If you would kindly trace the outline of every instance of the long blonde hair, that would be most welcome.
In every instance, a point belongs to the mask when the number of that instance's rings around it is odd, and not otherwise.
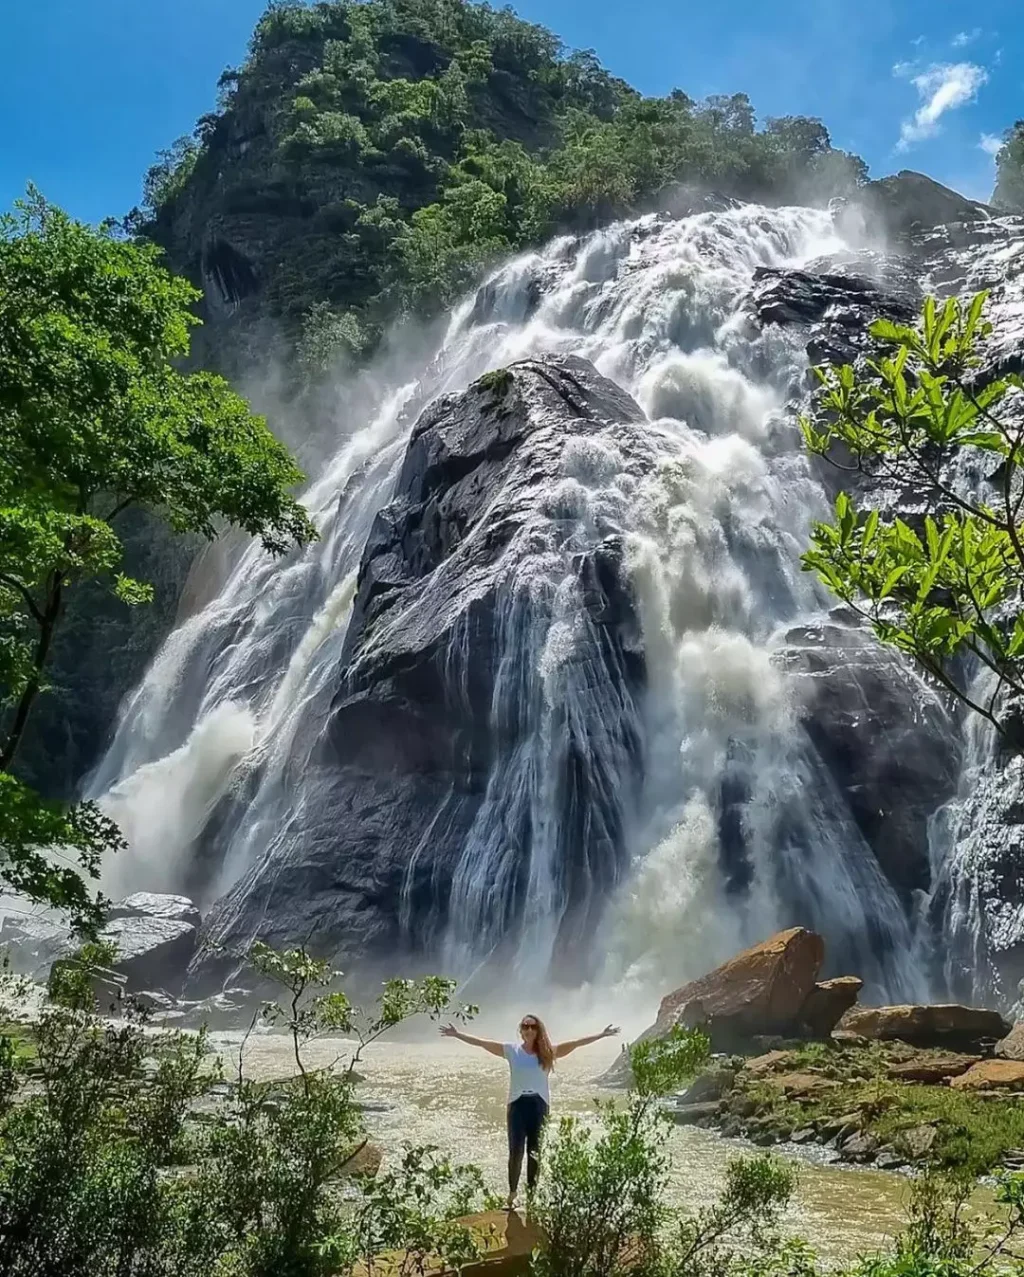
[[[543,1070],[548,1073],[553,1069],[555,1061],[555,1051],[544,1023],[538,1016],[531,1014],[522,1017],[520,1023],[527,1019],[533,1021],[537,1026],[534,1039],[535,1053]]]

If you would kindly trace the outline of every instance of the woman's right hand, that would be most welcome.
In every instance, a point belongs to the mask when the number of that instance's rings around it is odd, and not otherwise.
[[[440,1027],[440,1032],[442,1036],[449,1037],[458,1037],[458,1031],[454,1024],[449,1023]]]

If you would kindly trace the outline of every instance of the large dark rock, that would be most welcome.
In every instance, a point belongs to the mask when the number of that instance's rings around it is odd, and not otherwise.
[[[954,803],[939,809],[954,793],[958,750],[951,737],[962,733],[964,723],[943,725],[944,708],[894,656],[842,636],[834,657],[828,632],[820,636],[791,635],[796,651],[786,650],[780,659],[818,690],[817,707],[805,713],[805,725],[848,797],[858,822],[891,880],[906,889],[928,887],[932,972],[936,986],[965,1001],[1010,1005],[1024,971],[1024,777],[1021,759],[978,743]],[[813,362],[855,362],[866,349],[868,327],[877,312],[898,318],[918,308],[923,288],[941,297],[989,291],[986,315],[993,325],[974,376],[979,385],[1024,365],[1024,217],[993,217],[990,210],[916,175],[905,174],[870,185],[863,198],[878,215],[866,245],[819,261],[800,271],[760,272],[750,299],[759,322],[787,326],[799,333]],[[876,478],[853,475],[822,463],[819,474],[828,488],[851,490],[859,501],[918,526],[926,509],[943,503],[935,493],[900,490]],[[997,475],[981,456],[957,455],[941,472],[945,485],[982,493]],[[1010,400],[1001,410],[1012,427],[1024,416],[1021,402]],[[1008,721],[1024,727],[1024,715],[1007,704]],[[925,823],[939,808],[938,817],[926,838]],[[888,229],[879,245],[878,228]]]
[[[907,1005],[853,1008],[844,1016],[839,1025],[841,1029],[875,1041],[903,1041],[918,1047],[948,1047],[955,1050],[968,1051],[1000,1040],[1009,1032],[1010,1024],[996,1011],[954,1004]]]
[[[111,973],[126,992],[138,992],[155,988],[178,991],[197,945],[200,916],[197,908],[187,897],[154,893],[136,893],[113,906],[99,938],[115,946],[116,952]],[[8,915],[0,926],[0,945],[7,944],[14,969],[37,980],[46,981],[54,961],[71,956],[79,944],[63,923],[48,918]]]
[[[960,736],[944,702],[899,653],[880,644],[869,632],[839,623],[793,628],[774,659],[792,678],[801,707],[801,721],[886,877],[908,900],[911,892],[929,887],[928,823],[939,806],[953,797],[960,772]]]
[[[126,977],[126,991],[139,991],[162,988],[173,992],[181,988],[187,966],[195,951],[198,937],[197,928],[189,922],[156,916],[135,916],[114,919],[105,926],[101,938],[117,946],[114,969]]]
[[[464,394],[444,397],[427,409],[413,431],[392,501],[378,514],[365,547],[334,700],[307,765],[306,792],[318,792],[315,809],[298,809],[270,852],[216,905],[207,922],[210,941],[238,953],[258,934],[273,944],[306,938],[321,952],[408,964],[409,956],[433,951],[448,920],[498,945],[516,935],[529,901],[533,860],[552,865],[555,914],[561,916],[554,963],[569,978],[577,978],[606,897],[625,868],[624,825],[642,769],[638,699],[646,679],[640,629],[622,560],[621,534],[633,485],[654,463],[642,412],[626,394],[577,357],[525,361],[481,379]],[[471,858],[488,839],[501,842],[489,882],[475,881]],[[533,795],[542,786],[553,803],[554,823],[535,828]],[[208,952],[194,967],[195,985],[214,967]]]

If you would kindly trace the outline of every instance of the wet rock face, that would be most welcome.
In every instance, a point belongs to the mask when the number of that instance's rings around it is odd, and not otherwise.
[[[792,677],[800,704],[802,723],[886,877],[908,902],[913,891],[929,888],[928,823],[935,811],[955,794],[961,763],[960,735],[944,701],[897,652],[878,643],[870,632],[837,623],[802,627],[790,631],[775,660]]]
[[[568,357],[525,361],[483,378],[462,395],[444,397],[427,409],[414,429],[391,502],[378,514],[364,550],[335,696],[310,760],[321,790],[315,810],[295,811],[295,828],[217,904],[208,922],[212,941],[238,950],[257,932],[271,944],[314,934],[322,951],[390,961],[436,950],[448,919],[501,940],[514,934],[547,863],[560,923],[553,963],[572,978],[609,892],[625,868],[624,829],[643,766],[638,701],[646,681],[641,634],[621,555],[627,493],[654,463],[639,406],[582,360]],[[556,827],[536,828],[538,786],[555,793]],[[497,838],[505,853],[490,848],[491,882],[477,882],[471,857]],[[192,974],[199,981],[210,960],[204,956]]]

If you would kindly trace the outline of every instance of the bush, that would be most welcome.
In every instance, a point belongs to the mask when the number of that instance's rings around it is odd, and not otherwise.
[[[354,1069],[363,1047],[413,1015],[450,1013],[452,985],[440,979],[389,982],[374,1012],[362,1013],[335,986],[338,973],[299,950],[281,954],[257,945],[251,957],[260,972],[284,985],[285,997],[256,1013],[265,1023],[283,1028],[291,1039],[297,1073],[283,1082],[259,1082],[245,1075],[244,1050],[226,1102],[211,1093],[212,1083],[225,1085],[220,1067],[211,1059],[205,1035],[150,1031],[142,1011],[126,1005],[123,1021],[105,1021],[97,1017],[92,987],[98,948],[59,965],[51,982],[51,999],[33,1030],[34,1051],[25,1051],[20,1029],[9,1026],[0,1033],[0,1271],[8,1277],[313,1277],[341,1273],[384,1246],[401,1246],[460,1262],[474,1252],[474,1242],[451,1218],[489,1202],[477,1170],[453,1167],[434,1150],[413,1150],[377,1184],[359,1181],[347,1172],[364,1144]],[[307,1043],[324,1033],[345,1033],[356,1040],[353,1052],[330,1068],[309,1069],[303,1054]]]

